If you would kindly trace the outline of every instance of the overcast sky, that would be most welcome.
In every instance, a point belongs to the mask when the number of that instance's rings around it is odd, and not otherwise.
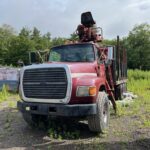
[[[0,0],[0,25],[4,24],[8,24],[14,27],[18,31],[23,27],[27,27],[31,28],[35,26],[43,33],[50,32],[52,35],[52,37],[69,37],[70,34],[74,32],[78,24],[80,24],[80,17],[81,13],[87,11],[91,11],[93,15],[94,20],[97,22],[97,26],[103,27],[104,37],[109,39],[114,38],[118,35],[122,36],[126,36],[131,29],[132,31],[133,25],[143,23],[145,22],[150,23],[150,0]]]

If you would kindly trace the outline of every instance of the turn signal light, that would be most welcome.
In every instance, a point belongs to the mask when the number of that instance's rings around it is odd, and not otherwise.
[[[89,87],[89,96],[95,96],[96,94],[96,87]]]

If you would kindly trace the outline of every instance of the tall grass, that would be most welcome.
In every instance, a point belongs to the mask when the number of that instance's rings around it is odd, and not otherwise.
[[[7,99],[9,95],[7,88],[4,84],[2,90],[0,93],[0,103],[6,100],[7,100]]]
[[[150,113],[150,71],[133,70],[129,70],[128,73],[128,80],[127,85],[128,91],[130,91],[137,95],[138,97],[138,98],[134,100],[134,102],[128,107],[130,108],[120,107],[119,105],[119,115],[129,115],[138,114],[142,112]]]
[[[143,79],[146,80],[150,80],[150,71],[145,71],[139,70],[135,69],[137,70],[129,70],[128,73],[128,79],[129,81],[134,80],[139,80]]]
[[[150,71],[133,70],[129,70],[128,73],[128,90],[133,92],[143,99],[150,100]]]

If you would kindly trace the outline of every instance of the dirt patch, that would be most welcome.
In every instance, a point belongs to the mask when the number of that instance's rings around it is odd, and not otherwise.
[[[136,115],[128,116],[120,116],[122,117],[111,115],[110,126],[108,131],[104,134],[98,135],[93,133],[89,131],[88,126],[86,121],[76,123],[77,128],[80,132],[80,138],[75,140],[71,140],[63,139],[64,140],[52,139],[50,138],[47,131],[35,129],[31,129],[26,123],[23,119],[21,114],[15,107],[11,107],[16,105],[16,101],[14,97],[13,98],[9,98],[9,100],[5,102],[0,104],[0,149],[13,150],[13,149],[17,150],[29,150],[40,149],[65,150],[69,150],[88,149],[86,150],[97,149],[102,150],[106,149],[110,150],[123,149],[150,150],[150,127],[143,126],[143,121],[140,116]],[[10,102],[15,104],[10,106]]]

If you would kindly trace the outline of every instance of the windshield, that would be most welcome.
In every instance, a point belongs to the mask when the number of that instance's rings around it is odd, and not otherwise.
[[[51,49],[50,54],[49,61],[66,62],[93,62],[95,59],[93,47],[91,44],[77,44],[75,45],[66,45],[55,47]]]

